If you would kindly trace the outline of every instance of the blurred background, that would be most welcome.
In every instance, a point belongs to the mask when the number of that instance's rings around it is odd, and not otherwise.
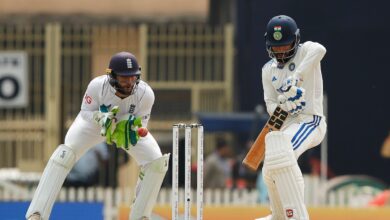
[[[234,0],[146,0],[142,1],[76,0],[61,1],[51,0],[0,0],[0,202],[0,210],[8,210],[13,207],[24,212],[38,182],[42,171],[54,149],[62,143],[67,130],[78,113],[86,87],[93,77],[104,74],[111,56],[120,51],[131,51],[142,65],[142,79],[152,85],[156,98],[149,127],[165,154],[172,151],[172,124],[180,122],[186,123],[199,122],[205,126],[205,164],[214,165],[206,158],[218,155],[224,159],[224,178],[221,184],[206,186],[206,204],[239,205],[243,207],[255,207],[248,220],[267,212],[265,207],[268,202],[260,174],[241,167],[241,160],[268,118],[264,105],[261,78],[261,68],[269,60],[263,37],[268,20],[279,13],[294,17],[300,29],[302,41],[316,41],[327,47],[327,53],[321,64],[323,72],[328,133],[321,147],[310,150],[301,156],[299,163],[305,175],[308,207],[360,207],[389,205],[390,163],[390,94],[387,86],[390,82],[386,64],[389,58],[387,38],[390,34],[388,4],[385,0],[359,1],[334,1],[282,0],[278,1]],[[86,166],[93,164],[94,169],[86,169],[82,160],[70,174],[58,200],[64,202],[96,201],[99,205],[92,208],[103,211],[101,216],[80,219],[125,219],[138,173],[138,169],[133,159],[120,150],[102,143],[88,152],[84,159]],[[169,193],[171,176],[169,172],[164,181],[156,219],[169,219]],[[375,211],[376,219],[390,216],[388,208]],[[206,206],[205,218],[213,219],[209,213],[218,212]],[[67,206],[58,206],[54,213],[64,213]],[[321,219],[321,210],[314,210],[315,219]],[[213,174],[204,181],[212,182]],[[196,174],[196,162],[192,170]],[[241,219],[247,219],[238,211]],[[366,215],[358,212],[357,217]]]

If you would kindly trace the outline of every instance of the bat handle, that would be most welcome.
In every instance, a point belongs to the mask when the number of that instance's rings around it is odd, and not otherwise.
[[[287,100],[287,99],[284,95],[280,95],[279,94],[278,99],[279,104],[284,104]]]

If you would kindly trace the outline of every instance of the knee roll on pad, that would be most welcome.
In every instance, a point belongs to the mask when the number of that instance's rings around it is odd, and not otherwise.
[[[267,134],[265,140],[265,146],[266,150],[265,153],[264,166],[267,166],[268,169],[276,169],[291,166],[295,164],[296,160],[293,151],[291,142],[288,136],[287,136],[282,132],[278,131],[274,131]]]
[[[62,144],[63,145],[59,145],[59,146],[52,155],[50,159],[52,161],[66,168],[72,168],[73,164],[74,165],[76,158],[76,156],[72,148]]]
[[[277,131],[273,131],[269,133],[268,133],[265,138],[266,149],[268,153],[278,152],[283,151],[291,151],[292,153],[292,145],[290,140],[283,132]]]
[[[145,169],[146,170],[150,169],[152,172],[159,173],[164,173],[164,175],[167,171],[169,166],[169,154],[166,154],[161,157],[153,161],[149,164],[147,166]]]

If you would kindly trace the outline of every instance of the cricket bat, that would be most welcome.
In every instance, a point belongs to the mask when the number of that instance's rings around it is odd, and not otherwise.
[[[243,164],[252,170],[255,171],[257,170],[260,164],[263,160],[265,155],[265,136],[271,131],[276,131],[280,130],[282,126],[288,115],[288,113],[278,106],[275,110],[272,115],[268,120],[261,132],[259,134],[243,161]]]

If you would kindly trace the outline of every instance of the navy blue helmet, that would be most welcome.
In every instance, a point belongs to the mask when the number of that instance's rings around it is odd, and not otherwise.
[[[107,71],[106,71],[109,76],[109,82],[117,91],[123,93],[121,94],[125,94],[123,89],[120,86],[118,82],[116,77],[119,76],[137,76],[137,84],[139,83],[141,72],[141,67],[140,67],[136,58],[134,55],[128,52],[120,52],[112,56]]]
[[[140,67],[136,58],[134,55],[128,52],[120,52],[114,55],[113,55],[110,61],[107,71],[108,74],[112,74],[122,76],[131,76],[135,75],[139,76],[141,74]]]
[[[296,53],[300,40],[300,32],[295,21],[291,17],[284,15],[279,15],[274,17],[268,22],[265,35],[266,48],[271,58],[276,58],[279,63],[283,64],[289,61]],[[292,45],[292,48],[289,50],[281,52],[276,52],[272,50],[272,47],[282,46],[286,46],[288,45]]]

